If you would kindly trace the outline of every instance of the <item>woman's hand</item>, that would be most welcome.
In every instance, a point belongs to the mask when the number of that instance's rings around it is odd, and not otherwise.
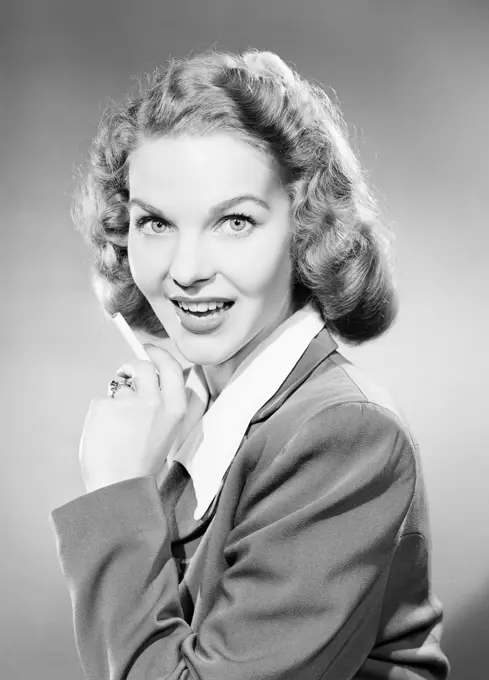
[[[186,398],[182,367],[166,350],[150,345],[144,345],[153,362],[137,360],[123,366],[117,372],[119,376],[132,379],[133,388],[122,386],[113,397],[92,399],[86,419],[80,445],[80,461],[83,481],[88,492],[127,479],[144,476],[157,476],[161,471],[186,410]]]

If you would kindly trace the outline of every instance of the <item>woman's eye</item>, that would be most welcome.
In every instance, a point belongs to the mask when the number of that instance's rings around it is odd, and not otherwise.
[[[230,215],[223,219],[222,224],[228,224],[230,232],[234,234],[238,234],[247,233],[251,231],[252,227],[256,225],[256,221],[251,217],[252,216],[239,214],[240,215]]]
[[[144,233],[149,234],[157,234],[164,233],[167,229],[168,225],[164,221],[147,215],[138,218],[135,223],[136,228]]]

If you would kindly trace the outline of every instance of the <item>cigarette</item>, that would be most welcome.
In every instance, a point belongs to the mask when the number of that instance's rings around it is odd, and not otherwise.
[[[141,343],[136,337],[134,333],[124,318],[119,312],[112,317],[115,324],[124,338],[135,354],[138,359],[151,361],[151,359]]]

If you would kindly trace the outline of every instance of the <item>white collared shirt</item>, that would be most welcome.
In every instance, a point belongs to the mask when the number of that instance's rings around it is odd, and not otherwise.
[[[209,395],[202,367],[194,365],[191,369],[186,382],[188,410],[181,427],[179,435],[168,457],[168,464],[178,461],[186,468],[192,480],[198,504],[194,514],[195,521],[201,519],[218,493],[222,480],[238,449],[249,424],[256,413],[277,391],[305,351],[312,340],[324,326],[324,321],[318,311],[310,303],[291,316],[279,326],[247,356],[237,369],[214,403],[208,409]]]

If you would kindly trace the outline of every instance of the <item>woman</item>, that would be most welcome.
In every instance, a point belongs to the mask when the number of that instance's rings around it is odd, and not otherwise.
[[[97,291],[108,313],[121,312],[131,326],[169,339],[192,368],[185,371],[167,351],[148,345],[151,361],[134,360],[121,367],[107,397],[92,401],[81,442],[80,458],[87,494],[52,512],[60,561],[71,592],[77,650],[87,679],[317,680],[447,678],[448,663],[439,646],[442,611],[430,588],[428,519],[417,447],[395,406],[383,390],[338,353],[332,333],[354,344],[373,338],[390,328],[396,308],[384,233],[339,114],[324,92],[301,78],[272,53],[248,52],[240,56],[213,51],[171,64],[154,75],[146,92],[105,114],[91,154],[91,168],[82,203],[81,224],[96,252]]]

